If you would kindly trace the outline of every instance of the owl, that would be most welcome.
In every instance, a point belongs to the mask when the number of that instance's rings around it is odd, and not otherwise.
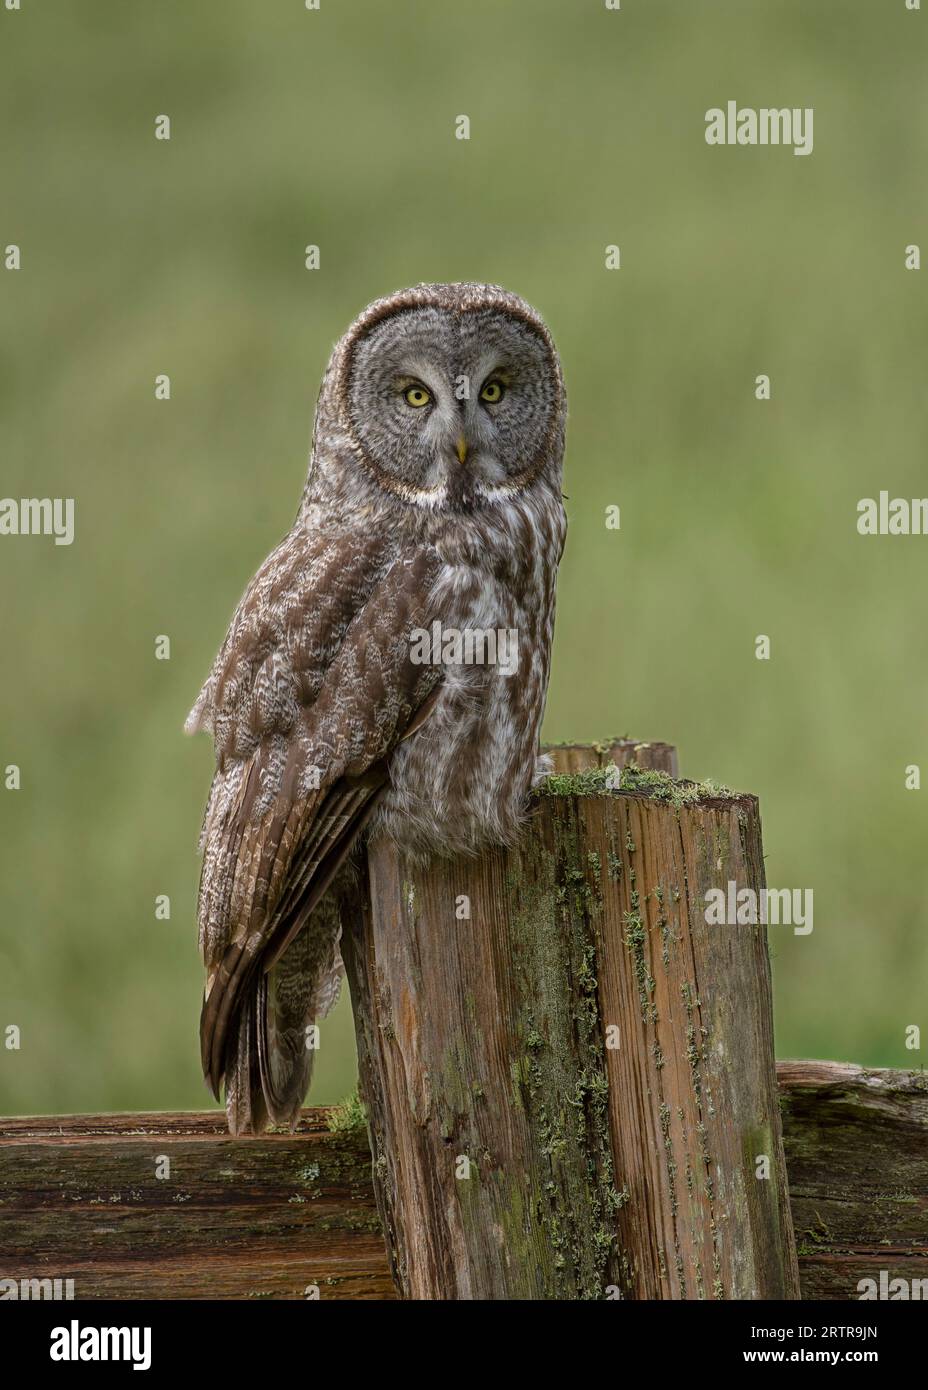
[[[567,529],[560,488],[567,404],[558,355],[544,322],[524,300],[494,285],[420,285],[374,301],[334,347],[318,397],[307,480],[294,525],[250,582],[185,728],[212,732],[217,761],[200,838],[199,941],[207,976],[199,1033],[204,1074],[218,1101],[223,1084],[230,1131],[259,1133],[269,1122],[294,1125],[308,1088],[313,1054],[309,1031],[336,999],[340,980],[341,884],[364,837],[388,837],[411,856],[466,855],[517,840],[531,787],[547,769],[538,747],[549,672],[557,570]]]

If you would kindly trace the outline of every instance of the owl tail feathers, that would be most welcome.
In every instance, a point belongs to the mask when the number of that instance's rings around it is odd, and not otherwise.
[[[270,1123],[295,1128],[310,1084],[315,1053],[316,1021],[324,1017],[337,1000],[342,972],[338,945],[338,922],[332,903],[321,907],[269,973],[257,972],[245,987],[242,1008],[227,1034],[224,1063],[227,1119],[231,1134],[261,1133]]]
[[[262,976],[248,992],[237,1021],[229,1030],[224,1067],[226,1113],[229,1130],[234,1135],[262,1133],[269,1125],[287,1125],[294,1131],[310,1084],[314,1054],[306,1045],[304,1028],[281,1031],[267,976]]]
[[[225,1099],[228,1128],[233,1135],[262,1133],[267,1126],[269,1116],[261,1085],[258,1046],[258,1015],[256,995],[249,993],[240,1013],[237,1025],[230,1030],[227,1040],[224,1070],[226,1095]]]

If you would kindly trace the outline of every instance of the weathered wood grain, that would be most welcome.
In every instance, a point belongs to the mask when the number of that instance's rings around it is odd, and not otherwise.
[[[74,1298],[303,1299],[315,1284],[322,1299],[388,1299],[395,1296],[375,1210],[365,1132],[329,1135],[326,1110],[306,1110],[297,1133],[230,1140],[219,1112],[0,1120],[0,1279],[75,1278]],[[928,1279],[928,1076],[921,1072],[877,1071],[831,1062],[781,1062],[777,1067],[792,1212],[797,1235],[802,1298],[814,1300],[857,1298],[859,1279]],[[156,1156],[172,1158],[172,1181],[152,1181]]]
[[[138,1297],[171,1299],[284,1298],[328,1297],[380,1299],[394,1296],[371,1188],[367,1134],[331,1134],[326,1126],[327,1110],[306,1111],[296,1132],[231,1139],[221,1113],[16,1119],[0,1121],[0,1279],[73,1278],[75,1298]]]
[[[416,865],[386,843],[372,845],[344,953],[354,1003],[362,1093],[369,1106],[375,1156],[374,1182],[398,1288],[412,1298],[598,1298],[611,1288],[627,1298],[766,1298],[799,1295],[776,1098],[766,939],[763,926],[706,926],[704,894],[709,887],[763,887],[763,864],[756,799],[669,783],[658,774],[629,776],[620,791],[606,791],[601,772],[551,779],[519,848],[487,854],[475,861]]]
[[[848,1064],[800,1061],[779,1063],[778,1071],[791,1202],[799,1253],[803,1298],[860,1298],[860,1280],[926,1280],[922,1297],[928,1297],[928,1075],[922,1072],[865,1069]]]
[[[621,737],[602,741],[594,744],[566,743],[545,745],[543,751],[551,757],[553,771],[560,774],[580,772],[614,763],[621,768],[633,763],[643,769],[663,771],[676,779],[679,775],[677,752],[675,746],[662,742],[650,742]]]

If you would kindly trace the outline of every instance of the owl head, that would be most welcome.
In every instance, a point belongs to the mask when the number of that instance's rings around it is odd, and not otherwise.
[[[361,314],[334,350],[320,402],[320,413],[336,415],[339,435],[346,439],[355,461],[382,488],[411,506],[431,508],[471,509],[523,491],[540,480],[559,485],[566,405],[559,359],[549,333],[539,315],[522,299],[496,286],[463,283],[419,286],[374,302]]]

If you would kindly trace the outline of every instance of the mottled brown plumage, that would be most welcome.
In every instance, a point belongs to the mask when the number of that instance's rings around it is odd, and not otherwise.
[[[556,353],[544,324],[523,301],[493,286],[447,285],[407,290],[369,306],[335,348],[320,393],[307,483],[295,525],[250,582],[186,728],[213,732],[217,764],[201,836],[203,855],[198,916],[207,983],[200,1031],[204,1072],[217,1096],[224,1079],[230,1128],[238,1133],[295,1120],[309,1081],[312,1057],[305,1030],[331,1006],[340,980],[338,878],[361,834],[391,835],[414,853],[473,853],[489,842],[512,842],[519,830],[527,794],[539,769],[538,740],[548,676],[556,573],[565,527],[560,488],[566,402]],[[445,660],[422,665],[413,636],[435,623],[447,631],[516,630],[517,670]]]

